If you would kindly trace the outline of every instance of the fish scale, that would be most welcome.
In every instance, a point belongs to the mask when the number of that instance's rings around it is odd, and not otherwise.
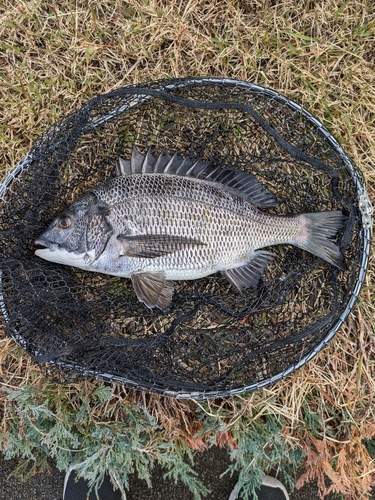
[[[147,261],[133,260],[134,270],[140,268],[142,263],[148,269],[155,271],[168,268],[167,279],[182,279],[177,271],[190,270],[198,265],[207,275],[249,258],[255,250],[272,244],[296,238],[299,223],[290,218],[280,218],[272,233],[264,228],[275,218],[266,215],[242,198],[236,198],[215,186],[209,186],[205,183],[186,178],[173,178],[165,174],[134,174],[130,176],[111,180],[100,190],[92,190],[99,198],[109,204],[117,195],[122,199],[121,206],[108,217],[117,235],[128,231],[124,221],[133,223],[136,228],[127,234],[152,234],[185,235],[199,239],[204,245],[183,249],[169,255]],[[156,216],[160,221],[155,224]]]
[[[54,220],[49,227],[36,241],[40,247],[35,254],[51,261],[102,273],[131,278],[137,297],[149,307],[167,308],[171,304],[173,292],[172,280],[197,279],[220,271],[239,291],[246,287],[256,285],[274,255],[263,247],[281,244],[292,244],[304,249],[344,270],[345,263],[338,247],[333,240],[337,232],[344,227],[346,218],[340,211],[284,216],[269,215],[262,209],[277,206],[277,197],[269,191],[252,175],[235,169],[223,169],[199,160],[193,163],[190,159],[162,152],[157,159],[149,152],[144,156],[134,149],[130,160],[120,159],[116,166],[116,176],[83,195]]]

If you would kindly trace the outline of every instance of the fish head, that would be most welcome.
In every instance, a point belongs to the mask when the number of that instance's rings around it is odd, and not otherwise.
[[[93,262],[101,255],[113,231],[112,227],[108,220],[109,210],[107,205],[98,199],[94,193],[89,192],[68,207],[56,217],[45,231],[34,242],[39,248],[34,252],[37,256],[52,262],[88,269]]]

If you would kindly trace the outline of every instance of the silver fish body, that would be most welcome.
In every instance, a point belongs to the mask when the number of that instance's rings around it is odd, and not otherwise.
[[[138,298],[148,306],[164,309],[170,305],[173,293],[173,280],[190,280],[221,272],[238,290],[257,284],[263,272],[274,256],[262,248],[279,244],[292,244],[306,249],[345,270],[345,265],[339,250],[332,240],[338,230],[344,226],[345,217],[338,211],[284,217],[268,215],[257,207],[277,206],[277,199],[252,176],[236,170],[215,168],[203,162],[194,162],[177,156],[171,157],[164,151],[156,160],[149,152],[145,157],[135,150],[130,161],[120,160],[117,166],[118,175],[83,195],[54,220],[47,230],[35,242],[45,248],[36,249],[36,255],[50,261],[117,276],[131,278]]]

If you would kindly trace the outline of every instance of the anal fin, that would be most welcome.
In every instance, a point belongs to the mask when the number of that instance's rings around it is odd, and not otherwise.
[[[240,293],[244,288],[257,285],[265,269],[275,256],[276,255],[265,250],[260,250],[255,252],[250,260],[245,265],[220,272]]]

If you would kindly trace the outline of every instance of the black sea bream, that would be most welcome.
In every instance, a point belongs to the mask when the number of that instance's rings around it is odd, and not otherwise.
[[[36,255],[49,261],[131,279],[138,299],[150,307],[168,308],[173,294],[173,280],[193,280],[219,271],[239,290],[257,284],[264,270],[274,256],[271,252],[261,249],[272,245],[291,244],[304,249],[342,269],[346,268],[341,252],[332,239],[345,224],[345,217],[340,210],[288,216],[270,216],[258,208],[276,207],[278,203],[276,196],[265,188],[254,176],[235,169],[222,169],[201,161],[195,162],[177,155],[171,157],[164,150],[157,159],[148,152],[145,157],[134,148],[130,161],[120,158],[116,166],[117,176],[87,192],[56,217],[49,227],[36,241]]]

